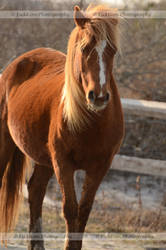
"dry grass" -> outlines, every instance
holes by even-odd
[[[86,229],[86,233],[118,233],[119,240],[117,239],[106,238],[106,241],[98,238],[94,241],[84,241],[84,250],[91,249],[97,244],[100,249],[103,250],[113,245],[120,248],[113,248],[116,249],[122,249],[122,247],[127,246],[128,249],[134,249],[138,250],[143,249],[147,243],[154,246],[162,245],[166,244],[163,240],[160,241],[155,238],[143,239],[140,240],[136,238],[130,240],[124,237],[122,240],[121,236],[125,233],[140,233],[162,232],[166,231],[166,226],[165,213],[160,209],[155,211],[151,211],[147,209],[132,209],[121,204],[119,209],[117,203],[111,205],[106,203],[102,204],[96,200],[88,222]],[[43,208],[43,232],[48,233],[65,233],[65,225],[64,220],[61,215],[61,210],[58,208],[49,208],[45,206]],[[22,207],[22,212],[20,215],[19,222],[16,228],[15,232],[28,232],[29,216],[29,211],[27,201],[25,201]],[[59,250],[63,248],[64,240],[58,240],[53,240],[45,242],[46,249],[55,249]],[[22,245],[26,246],[27,242],[21,239],[16,242],[14,240],[13,244]],[[13,242],[9,242],[10,244]]]
[[[144,245],[149,244],[155,246],[166,244],[163,240],[158,239],[158,234],[155,234],[155,238],[141,239],[134,238],[130,239],[123,237],[124,233],[131,233],[131,237],[135,237],[134,233],[155,233],[166,232],[166,211],[164,210],[163,203],[156,209],[152,208],[148,209],[144,207],[144,203],[141,195],[143,192],[143,186],[141,185],[140,176],[136,178],[136,195],[137,199],[135,203],[120,200],[116,197],[109,198],[107,193],[104,188],[103,188],[101,193],[96,195],[96,199],[86,228],[86,232],[95,234],[102,233],[116,233],[118,239],[113,239],[109,238],[105,240],[100,239],[100,237],[93,242],[84,240],[84,250],[91,249],[91,244],[93,245],[97,244],[100,248],[102,250],[111,246],[118,246],[120,250],[125,244],[129,250],[132,244],[132,249],[145,249]],[[65,233],[65,225],[61,210],[58,203],[58,205],[54,207],[43,206],[43,232],[48,233]],[[22,212],[15,232],[28,232],[29,216],[29,211],[26,199],[22,207]],[[47,195],[50,199],[59,201],[61,197],[59,188],[54,179],[49,185]],[[62,249],[63,247],[63,240],[56,240],[46,241],[46,248],[51,249]],[[16,244],[27,245],[26,241],[20,242]],[[109,187],[105,186],[109,189]]]
[[[120,208],[116,208],[117,206],[113,204],[109,205],[110,204],[106,204],[101,206],[96,200],[92,211],[86,228],[86,232],[97,233],[106,232],[110,232],[136,233],[140,232],[144,233],[149,232],[147,233],[154,232],[162,232],[166,231],[166,222],[165,218],[166,214],[160,207],[156,210],[152,210],[140,208],[136,209],[132,209],[129,207],[123,206]],[[49,208],[44,205],[43,212],[43,232],[65,232],[65,225],[64,220],[62,217],[60,209],[56,208]],[[28,228],[27,226],[29,222],[29,210],[27,205],[27,201],[25,201],[20,215],[19,222],[16,228],[16,232],[27,232]]]
[[[165,216],[166,215],[162,214],[161,210],[155,211],[151,211],[144,209],[140,210],[140,209],[133,210],[129,209],[126,208],[119,211],[105,211],[99,212],[93,211],[88,224],[87,231],[90,232],[94,232],[95,230],[98,232],[117,232],[136,233],[140,232],[144,233],[149,232],[147,233],[154,232],[162,232],[166,230],[166,225]]]
[[[141,177],[137,176],[136,180],[135,187],[137,191],[136,194],[137,200],[133,204],[132,202],[128,203],[124,200],[124,201],[119,200],[116,195],[109,199],[108,195],[103,186],[103,190],[100,194],[97,194],[88,222],[86,229],[86,232],[94,233],[109,232],[109,233],[113,232],[120,233],[120,232],[127,233],[139,233],[166,232],[166,219],[165,221],[166,213],[164,202],[165,196],[157,208],[144,207],[145,204],[142,200],[143,187],[141,182]],[[56,232],[58,233],[65,232],[65,224],[60,206],[58,205],[61,198],[59,187],[57,183],[54,178],[49,182],[47,191],[47,195],[51,200],[58,201],[57,206],[51,207],[43,205],[43,232]],[[22,210],[20,214],[19,222],[16,229],[17,232],[24,232],[28,231],[29,217],[29,208],[27,200],[25,200],[22,206]],[[142,182],[145,181],[143,178]]]

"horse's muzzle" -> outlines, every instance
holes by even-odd
[[[96,96],[94,92],[94,91],[91,90],[91,92],[90,90],[87,96],[88,107],[92,110],[96,110],[96,111],[104,109],[106,107],[110,100],[110,94],[108,91],[105,95],[101,96]]]

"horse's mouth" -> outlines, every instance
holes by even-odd
[[[97,105],[90,103],[88,103],[87,106],[88,110],[95,112],[98,112],[104,110],[106,108],[107,104]]]

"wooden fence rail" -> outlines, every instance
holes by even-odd
[[[162,176],[166,176],[166,161],[155,160],[149,159],[144,159],[135,157],[131,157],[120,155],[116,155],[113,162],[112,166],[112,170],[113,169],[124,171],[134,172],[140,174],[146,174]],[[123,108],[125,114],[132,115],[136,115],[142,117],[150,117],[158,119],[166,120],[166,103],[161,102],[149,101],[142,100],[128,99],[124,99],[122,98],[121,100]]]
[[[140,174],[150,175],[161,176],[166,177],[166,161],[160,160],[146,159],[135,157],[126,156],[122,155],[116,155],[114,159],[112,164],[111,169],[122,171],[126,171],[136,173],[139,175]]]
[[[166,120],[166,103],[162,102],[148,101],[142,100],[128,99],[124,99],[122,98],[121,100],[123,108],[125,114],[142,116],[143,117],[152,117],[154,118]]]

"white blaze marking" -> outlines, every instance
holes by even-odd
[[[99,60],[99,77],[101,88],[102,90],[103,84],[104,86],[106,80],[105,71],[105,66],[103,60],[103,55],[106,45],[107,44],[105,40],[102,40],[100,44],[96,47],[96,50],[98,54]],[[99,97],[100,97],[103,95],[100,93]]]

